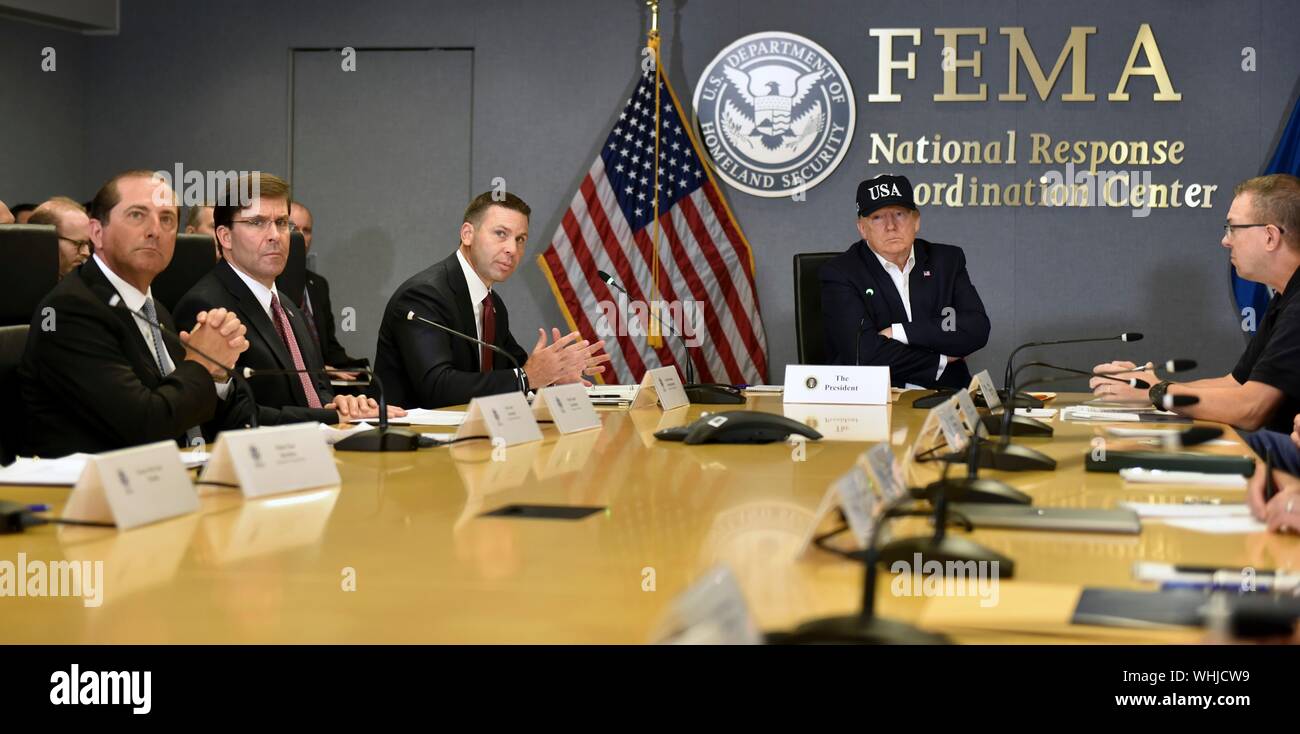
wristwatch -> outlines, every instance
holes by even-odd
[[[1161,381],[1149,389],[1148,396],[1154,407],[1160,410],[1166,410],[1164,403],[1165,397],[1169,386],[1173,384],[1171,381]]]

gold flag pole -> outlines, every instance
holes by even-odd
[[[658,29],[659,0],[645,0],[651,11],[651,28],[649,32],[647,45],[651,49],[655,70],[655,135],[652,246],[652,285],[649,308],[651,315],[648,326],[648,344],[657,349],[662,346],[662,338],[657,311],[659,299],[658,281],[659,212],[659,194],[660,118],[660,37]]]

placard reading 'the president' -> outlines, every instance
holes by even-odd
[[[786,365],[783,399],[784,403],[816,403],[870,405],[888,405],[890,394],[890,375],[888,366],[840,366]]]

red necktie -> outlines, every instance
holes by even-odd
[[[495,340],[495,310],[490,291],[482,303],[482,340],[489,344],[493,344]],[[489,372],[493,370],[493,351],[484,346],[480,346],[480,360],[482,372]]]
[[[271,300],[271,310],[274,323],[277,331],[291,354],[294,369],[299,370],[298,377],[301,382],[309,408],[321,408],[322,404],[310,376],[301,370],[306,369],[302,355],[286,314],[281,305],[277,294],[273,292]]]

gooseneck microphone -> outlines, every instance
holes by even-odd
[[[855,335],[854,366],[861,366],[860,355],[860,348],[861,336],[866,324],[867,317],[865,314],[860,321]]]
[[[408,310],[406,317],[408,321],[417,321],[478,345],[485,347],[506,358],[514,366],[517,381],[521,392],[525,391],[524,371],[516,358],[503,349],[497,346],[416,314],[414,311]]]
[[[932,511],[895,505],[874,516],[865,549],[860,552],[833,551],[863,562],[863,578],[861,604],[857,613],[816,619],[802,623],[789,632],[773,632],[766,635],[767,644],[804,645],[815,644],[947,644],[951,641],[941,634],[926,632],[905,623],[879,616],[876,609],[876,591],[880,565],[902,560],[910,564],[919,556],[923,566],[927,559],[955,561],[983,561],[994,560],[1005,564],[998,567],[1005,577],[1013,566],[1011,559],[993,554],[965,539],[947,536],[945,530],[949,518],[946,503],[941,497]],[[895,518],[934,516],[936,525],[932,538],[909,538],[889,544],[883,549],[877,547],[877,540],[883,533],[879,530],[886,522]],[[835,550],[821,544],[826,540],[849,528],[845,527],[813,539],[823,549]]]
[[[370,384],[375,387],[376,399],[378,406],[378,428],[352,434],[334,444],[336,450],[374,452],[414,451],[421,445],[420,436],[404,429],[390,427],[387,414],[388,410],[382,382],[373,369],[366,367],[358,367],[345,370],[351,372],[360,372],[368,376]],[[267,376],[279,376],[305,374],[311,376],[325,376],[341,370],[317,369],[257,369],[245,367],[241,372],[246,379]]]
[[[128,308],[122,300],[120,294],[114,293],[107,303],[111,308],[120,308],[139,320],[159,329],[160,334],[181,346],[183,350],[191,351],[216,365],[222,369],[238,390],[242,390],[247,394],[252,408],[249,418],[248,426],[252,428],[259,427],[256,400],[251,388],[233,368],[225,365],[219,360],[193,346],[187,344],[161,323]]]
[[[1069,344],[1107,342],[1112,341],[1133,342],[1142,340],[1145,336],[1141,333],[1127,332],[1116,336],[1039,341],[1027,342],[1014,348],[1008,357],[1004,374],[1004,390],[1008,391],[1005,400],[1015,407],[1025,407],[1017,405],[1021,400],[1012,393],[1010,384],[1013,380],[1014,358],[1016,354],[1024,349],[1032,347],[1053,346]],[[1041,407],[1040,401],[1026,400],[1022,402],[1030,403],[1032,407]]]
[[[649,314],[672,336],[678,340],[686,354],[685,367],[685,381],[684,390],[690,403],[711,404],[744,404],[746,401],[740,391],[730,385],[708,384],[696,383],[690,348],[683,337],[671,324],[660,319],[652,309]],[[608,286],[618,290],[626,296],[630,296],[625,288],[615,280],[613,276],[602,270],[596,270],[598,277]]]
[[[1020,368],[1039,367],[1077,375],[1096,377],[1124,384],[1137,389],[1147,389],[1151,387],[1150,383],[1139,378],[1121,378],[1108,374],[1060,366],[1038,361],[1023,364]]]

